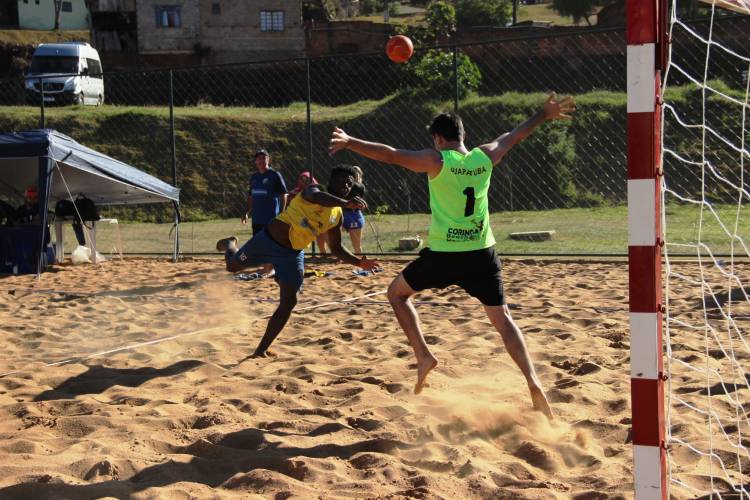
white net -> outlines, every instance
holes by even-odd
[[[662,228],[665,241],[665,287],[666,395],[668,478],[673,498],[750,498],[750,242],[750,222],[745,212],[750,196],[750,172],[744,170],[750,162],[748,126],[748,72],[750,61],[748,38],[750,3],[743,0],[708,1],[696,10],[696,2],[675,0],[671,4],[669,63],[664,75]],[[698,21],[687,21],[698,13]]]

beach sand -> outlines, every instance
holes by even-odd
[[[307,277],[296,312],[271,349],[276,356],[269,359],[246,359],[260,339],[278,291],[271,280],[239,281],[224,271],[221,259],[196,259],[178,263],[146,258],[108,261],[98,266],[57,266],[38,281],[32,276],[0,278],[0,437],[0,498],[448,498],[632,498],[632,474],[627,263],[623,262],[577,262],[509,260],[504,263],[506,294],[557,417],[552,423],[532,409],[525,383],[477,301],[456,288],[422,292],[415,297],[428,344],[440,360],[421,395],[411,393],[416,377],[413,355],[383,292],[405,262],[385,262],[383,273],[356,277],[348,265],[308,262],[307,268],[336,273],[328,277]],[[700,442],[708,430],[697,425],[683,431]],[[355,298],[356,302],[316,305]]]

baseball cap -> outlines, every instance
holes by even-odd
[[[270,156],[265,148],[261,148],[257,150],[256,151],[254,157],[258,157],[260,155]]]

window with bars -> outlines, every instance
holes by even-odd
[[[176,28],[181,27],[181,14],[179,6],[156,6],[155,8],[156,26],[164,28]]]
[[[284,11],[260,11],[260,23],[261,31],[284,31]]]

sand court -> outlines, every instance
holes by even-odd
[[[557,417],[552,423],[532,409],[525,383],[477,301],[456,288],[423,292],[415,297],[427,340],[442,363],[428,377],[429,386],[418,396],[411,393],[416,377],[413,355],[383,292],[405,262],[384,262],[384,273],[355,277],[350,266],[310,262],[307,268],[333,272],[332,277],[307,277],[297,310],[272,347],[275,358],[248,360],[275,306],[277,288],[271,280],[240,282],[224,271],[219,259],[193,259],[176,264],[150,259],[129,259],[82,267],[61,266],[38,282],[31,275],[0,279],[0,344],[4,353],[0,369],[0,498],[402,498],[630,498],[632,491],[626,262],[506,260],[504,267],[506,293]],[[700,441],[707,429],[696,426],[683,430]]]

